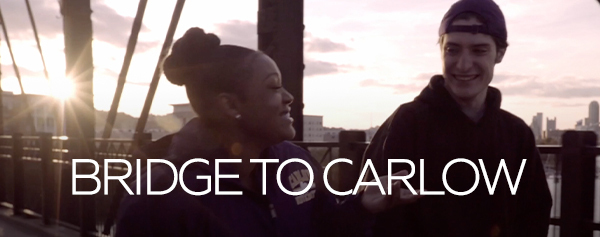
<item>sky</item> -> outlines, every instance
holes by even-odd
[[[304,114],[324,116],[323,126],[353,129],[364,129],[381,124],[400,104],[412,101],[427,84],[430,76],[441,73],[442,66],[437,32],[442,16],[455,0],[304,0],[305,42]],[[588,116],[588,105],[592,100],[600,101],[600,34],[600,3],[595,0],[495,0],[503,11],[507,21],[509,47],[502,63],[497,65],[491,85],[500,89],[503,96],[502,108],[516,115],[529,124],[536,112],[542,112],[544,117],[557,118],[557,128],[562,129],[574,128],[576,122]],[[65,79],[64,40],[59,0],[30,0],[34,14],[51,82],[46,81],[24,0],[0,0],[2,10],[17,64],[23,78],[25,93],[49,94],[60,89],[57,82]],[[111,104],[138,2],[118,0],[93,0],[92,4],[94,73],[94,103],[97,110],[108,110]],[[181,37],[189,27],[200,27],[219,36],[223,42],[257,49],[256,20],[259,1],[243,0],[221,0],[217,1],[187,1],[174,39]],[[175,0],[149,1],[119,110],[136,117],[140,114],[174,8]],[[172,85],[162,76],[150,113],[161,115],[173,112],[171,104],[188,103],[183,87]],[[20,92],[4,35],[0,40],[1,86],[4,91]]]

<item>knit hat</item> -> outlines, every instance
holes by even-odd
[[[455,32],[480,33],[490,35],[506,42],[507,40],[507,30],[504,16],[498,5],[492,0],[460,0],[453,4],[443,17],[439,30],[439,37],[446,33]],[[455,18],[455,17],[466,12],[471,12],[481,16],[483,25],[451,25]]]

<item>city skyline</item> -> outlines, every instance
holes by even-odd
[[[352,2],[337,0],[305,0],[305,45],[304,114],[324,115],[323,125],[329,127],[343,127],[349,129],[364,129],[381,124],[399,104],[411,101],[427,83],[429,76],[441,72],[441,63],[437,41],[437,28],[444,12],[455,0],[433,0],[424,2],[379,0]],[[529,124],[532,115],[541,110],[548,117],[557,117],[557,129],[573,128],[578,120],[587,116],[588,101],[600,100],[598,58],[600,48],[593,39],[600,37],[600,6],[596,0],[564,0],[534,1],[496,0],[506,15],[510,45],[503,63],[498,65],[492,85],[503,91],[503,108],[515,114]],[[103,0],[93,2],[95,106],[99,111],[109,109],[137,5],[136,1]],[[217,2],[187,2],[175,38],[179,37],[190,27],[199,26],[220,36],[223,42],[256,48],[256,16],[258,1],[225,0]],[[149,2],[119,111],[138,118],[175,2]],[[4,13],[13,48],[24,82],[26,93],[49,94],[24,3],[16,0],[6,0],[1,3]],[[64,78],[64,64],[62,24],[58,3],[53,0],[31,0],[50,76],[54,81]],[[162,78],[150,113],[162,115],[172,112],[170,104],[187,103],[184,89],[170,84]],[[19,93],[7,47],[3,39],[1,43],[2,85],[3,90]]]
[[[600,125],[599,120],[600,114],[600,110],[598,102],[594,100],[589,103],[588,110],[588,116],[582,119],[578,120],[574,126],[570,128],[562,129],[557,129],[557,117],[551,118],[548,115],[546,118],[546,128],[544,131],[544,119],[543,112],[537,112],[533,117],[529,126],[530,126],[536,140],[540,141],[544,139],[550,138],[554,140],[559,141],[562,134],[567,130],[589,131],[593,131],[600,136]]]

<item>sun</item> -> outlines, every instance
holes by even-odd
[[[72,96],[74,92],[74,88],[73,84],[71,80],[64,78],[60,78],[62,79],[52,79],[50,82],[50,87],[52,95],[53,96],[62,100],[66,100]]]

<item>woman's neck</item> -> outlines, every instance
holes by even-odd
[[[261,153],[266,147],[261,146],[252,141],[253,139],[249,139],[236,129],[222,129],[202,124],[198,136],[198,145],[203,149],[211,150],[218,149],[226,149],[229,155],[226,159],[240,159],[242,163],[231,163],[230,165],[239,176],[242,184],[252,190],[254,189],[252,173],[257,163],[250,163],[250,159],[258,159]]]

